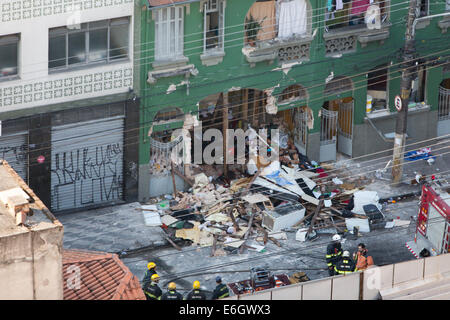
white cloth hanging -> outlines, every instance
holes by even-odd
[[[294,35],[304,35],[307,31],[307,6],[305,0],[294,0],[290,2],[282,2],[280,6],[279,21],[278,38],[288,38]]]
[[[343,0],[336,0],[336,10],[342,10],[343,8]]]

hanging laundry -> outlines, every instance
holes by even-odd
[[[352,6],[351,13],[353,15],[358,15],[365,12],[370,4],[370,0],[356,0],[352,2]]]
[[[333,5],[333,0],[328,0],[327,3],[327,9],[330,13],[332,11]]]
[[[336,0],[336,10],[342,10],[343,8],[343,0]]]
[[[307,6],[305,0],[294,0],[290,2],[282,2],[280,8],[280,15],[278,37],[281,38],[288,38],[294,35],[304,35],[307,30]]]

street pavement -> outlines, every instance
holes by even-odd
[[[142,212],[135,209],[142,207],[139,203],[130,203],[128,204],[120,205],[85,211],[62,215],[57,217],[64,227],[64,247],[72,249],[81,249],[117,253],[149,247],[157,247],[166,245],[166,241],[163,236],[163,231],[158,227],[152,227],[146,226]]]
[[[145,225],[142,212],[138,211],[139,203],[122,205],[57,216],[64,226],[64,248],[83,249],[120,253],[123,261],[138,278],[142,279],[149,261],[154,261],[158,265],[163,285],[172,279],[182,288],[190,289],[192,282],[197,279],[206,287],[212,289],[215,285],[214,280],[216,275],[221,274],[226,282],[233,282],[248,278],[250,267],[262,266],[277,269],[272,272],[291,274],[295,271],[305,271],[310,279],[318,279],[328,276],[324,257],[327,243],[331,240],[331,234],[323,234],[314,242],[296,242],[294,232],[287,232],[288,240],[281,240],[281,248],[270,242],[265,246],[265,252],[246,252],[242,254],[230,254],[223,256],[210,257],[210,248],[190,246],[182,248],[181,252],[174,249],[166,241],[162,230],[158,227],[149,227]],[[372,231],[355,240],[347,239],[343,246],[345,250],[354,251],[360,242],[365,242],[377,266],[415,259],[405,246],[406,242],[413,239],[414,229],[413,221],[410,226],[406,225],[402,227]],[[337,162],[336,166],[351,175],[363,174],[373,178],[373,182],[366,186],[365,190],[373,190],[378,192],[380,198],[388,198],[413,192],[420,192],[420,186],[407,183],[394,187],[389,180],[390,172],[389,168],[382,176],[375,177],[375,171],[386,166],[389,159],[385,161],[368,162],[364,161],[346,160]],[[439,173],[450,174],[450,155],[431,152],[437,156],[435,163],[431,166],[425,161],[405,162],[403,181],[408,182],[414,178],[417,171],[425,175]],[[387,218],[405,222],[418,214],[418,196],[405,201],[389,204],[384,211]]]
[[[150,261],[157,263],[162,285],[166,286],[168,282],[175,281],[179,288],[189,290],[193,281],[199,280],[204,288],[211,289],[215,286],[215,277],[220,274],[226,283],[249,279],[251,267],[261,266],[273,269],[274,273],[285,273],[289,275],[297,271],[304,271],[311,280],[328,277],[327,265],[325,261],[326,247],[331,240],[332,234],[320,234],[318,239],[312,242],[300,242],[295,240],[295,233],[287,232],[288,240],[280,240],[281,248],[272,243],[268,242],[263,253],[248,251],[242,254],[237,253],[224,256],[210,257],[211,248],[191,246],[183,248],[181,252],[171,248],[162,248],[120,256],[122,260],[138,278],[142,279],[146,269],[146,264]],[[405,246],[406,242],[412,239],[414,235],[414,224],[390,229],[381,229],[366,233],[354,240],[346,239],[343,245],[343,249],[352,252],[356,251],[357,245],[361,242],[365,243],[376,264],[380,266],[415,259]],[[417,200],[412,201],[389,204],[385,211],[386,218],[402,221],[407,221],[418,212]]]

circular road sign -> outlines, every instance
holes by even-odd
[[[395,106],[398,111],[401,111],[402,107],[402,101],[400,96],[398,94],[395,98]]]

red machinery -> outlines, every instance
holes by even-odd
[[[425,248],[433,256],[450,252],[449,244],[450,226],[450,195],[447,191],[440,188],[436,183],[432,185],[422,185],[421,203],[417,221],[417,225],[414,240],[407,242],[406,246],[418,259],[421,255],[420,254]]]

